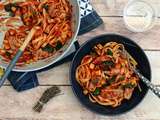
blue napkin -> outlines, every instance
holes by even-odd
[[[50,69],[54,67],[64,63],[68,61],[71,61],[75,53],[79,47],[79,44],[77,40],[74,44],[74,48],[76,48],[70,54],[59,61],[48,67],[38,71],[30,72],[16,72],[12,71],[8,77],[8,79],[11,83],[14,88],[19,92],[33,88],[39,85],[38,80],[36,73],[39,72],[45,71]],[[81,22],[80,26],[79,35],[81,35],[92,30],[97,27],[104,22],[102,20],[96,12],[92,7],[89,1],[90,0],[79,0],[81,11]]]

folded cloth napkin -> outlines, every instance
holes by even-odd
[[[16,72],[12,71],[8,77],[8,79],[11,83],[14,88],[19,92],[33,88],[39,85],[38,80],[36,73],[39,72],[41,72],[52,68],[65,62],[70,61],[71,61],[76,51],[79,47],[79,45],[77,41],[73,44],[75,45],[71,48],[74,48],[75,49],[71,51],[73,52],[68,53],[68,55],[59,61],[48,67],[44,69],[38,71],[32,72]],[[80,5],[81,21],[79,33],[79,35],[81,35],[92,30],[93,29],[97,27],[104,22],[102,20],[96,12],[92,7],[89,1],[90,0],[79,0]]]

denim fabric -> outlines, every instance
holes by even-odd
[[[86,33],[96,28],[103,23],[102,19],[98,16],[97,12],[93,10],[90,14],[82,18],[81,21],[80,27],[78,35],[81,35]]]

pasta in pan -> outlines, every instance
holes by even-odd
[[[114,42],[110,42],[103,45],[99,44],[95,45],[91,53],[83,57],[82,61],[81,59],[81,64],[77,67],[76,72],[76,78],[77,82],[81,85],[83,89],[83,94],[88,95],[91,102],[95,102],[101,105],[116,107],[120,105],[123,100],[125,99],[129,100],[131,97],[134,90],[138,85],[139,78],[138,77],[130,68],[128,62],[128,61],[124,54],[124,46],[121,44]],[[137,63],[130,55],[129,61],[130,60],[131,65],[136,68]]]
[[[71,22],[72,16],[72,7],[69,2],[68,0],[19,0],[19,2],[15,2],[11,0],[6,1],[4,2],[0,2],[0,27],[5,27],[9,28],[5,31],[5,35],[3,43],[3,48],[0,49],[0,55],[3,56],[3,59],[8,62],[12,59],[18,49],[22,44],[27,34],[32,28],[33,26],[37,26],[41,29],[38,29],[34,35],[31,41],[20,58],[18,62],[20,64],[29,63],[44,59],[53,55],[61,48],[65,45],[68,40],[72,37],[72,26]],[[6,16],[9,14],[10,17],[3,17],[4,15]]]

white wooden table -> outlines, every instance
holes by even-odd
[[[11,87],[9,82],[6,82],[4,86],[0,90],[0,120],[160,120],[160,100],[153,93],[149,91],[147,95],[143,101],[136,108],[129,112],[125,114],[118,116],[111,117],[107,116],[98,115],[88,110],[78,102],[77,98],[73,94],[69,80],[69,67],[70,63],[65,63],[65,64],[45,72],[38,74],[38,78],[40,83],[40,86],[31,90],[26,91],[21,93],[18,93]],[[149,58],[151,64],[152,70],[152,82],[158,86],[160,86],[160,25],[156,25],[152,30],[142,33],[135,33],[128,31],[124,25],[122,15],[123,9],[128,0],[117,0],[116,8],[113,10],[109,10],[102,2],[102,0],[92,0],[92,2],[97,11],[100,15],[104,21],[104,25],[102,25],[98,28],[84,35],[79,37],[79,42],[82,43],[88,39],[97,35],[110,32],[119,33],[128,37],[132,39],[136,42],[142,47]],[[61,89],[64,94],[53,99],[45,106],[43,111],[40,114],[33,111],[32,108],[35,103],[39,98],[45,89],[53,85],[58,85]],[[155,6],[159,6],[160,2],[159,0],[150,0]]]

